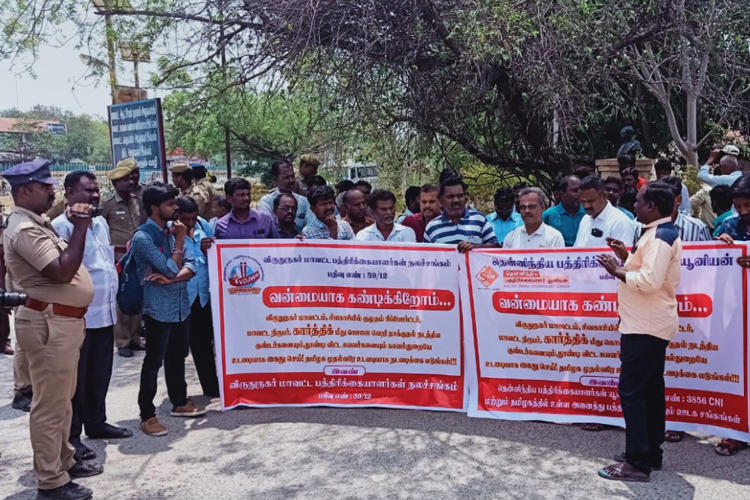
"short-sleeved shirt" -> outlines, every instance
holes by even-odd
[[[727,219],[737,214],[731,209],[726,211],[714,219],[713,224],[714,230],[712,236],[717,238],[720,234],[720,228],[721,224]]]
[[[567,212],[561,203],[549,208],[543,212],[543,222],[548,225],[556,229],[563,235],[566,246],[573,246],[575,242],[579,226],[586,213],[582,205],[579,204],[578,210],[575,214],[571,215]]]
[[[198,217],[192,236],[186,234],[185,243],[185,247],[188,254],[194,259],[195,274],[187,283],[187,291],[189,304],[193,304],[197,298],[199,298],[201,307],[205,307],[209,300],[210,296],[209,287],[208,264],[207,259],[201,250],[201,239],[213,237],[213,230],[205,219]]]
[[[116,323],[116,297],[118,286],[118,276],[114,263],[114,252],[110,242],[110,233],[106,222],[102,216],[92,218],[91,225],[87,230],[84,251],[83,264],[90,274],[94,288],[94,297],[85,315],[87,329],[105,328]],[[61,237],[67,241],[71,238],[74,227],[64,213],[52,220],[52,226]]]
[[[256,239],[279,238],[278,228],[273,217],[268,213],[251,209],[247,218],[243,221],[238,220],[232,211],[218,220],[215,227],[215,233],[214,235],[216,239]]]
[[[746,225],[742,220],[740,216],[733,216],[724,220],[719,227],[718,232],[720,234],[727,234],[732,237],[733,240],[740,241],[746,241],[750,240],[750,234]]]
[[[416,242],[416,236],[413,230],[409,227],[396,223],[395,222],[388,238],[384,238],[380,230],[378,229],[376,223],[363,229],[357,233],[354,239],[359,241],[404,242]]]
[[[498,242],[502,242],[510,232],[519,227],[524,225],[523,220],[520,214],[514,210],[513,210],[507,220],[502,219],[495,211],[486,216],[487,220],[492,224],[494,232]]]
[[[38,215],[22,207],[15,206],[9,215],[7,227],[3,233],[4,255],[8,280],[13,290],[27,293],[30,297],[40,301],[65,305],[73,307],[87,307],[94,298],[94,287],[89,273],[84,266],[80,266],[70,283],[59,283],[43,276],[41,271],[61,255],[68,245],[55,231],[47,217]]]
[[[428,223],[425,230],[424,238],[424,242],[431,243],[457,244],[464,241],[477,244],[488,243],[496,243],[497,241],[492,225],[482,214],[476,211],[466,208],[462,217],[457,224],[447,217],[444,211],[440,215]]]
[[[634,241],[636,226],[627,216],[607,201],[603,210],[595,217],[586,214],[579,225],[578,234],[574,246],[588,248],[607,247],[607,238],[613,238],[623,242],[626,246],[630,246]]]
[[[181,190],[180,195],[192,198],[198,206],[198,214],[202,217],[206,218],[210,217],[211,203],[211,199],[212,199],[210,191],[206,188],[204,184],[200,184],[194,181],[188,188]]]
[[[292,192],[292,194],[297,202],[297,212],[295,218],[295,226],[301,231],[304,227],[314,216],[310,208],[307,198],[296,193]],[[281,193],[276,188],[258,200],[258,210],[274,215],[273,206],[275,199],[279,197]]]
[[[423,242],[424,238],[424,233],[427,224],[424,220],[422,212],[409,216],[403,220],[402,225],[412,228],[414,230],[417,242]]]
[[[308,223],[305,227],[302,232],[305,238],[312,239],[332,239],[327,226],[315,216],[312,222]],[[351,227],[346,221],[337,218],[337,239],[342,240],[354,240],[355,234]]]
[[[542,222],[539,228],[531,234],[528,233],[525,225],[518,227],[506,235],[503,242],[503,248],[510,249],[531,249],[554,248],[561,248],[565,246],[564,238],[560,232],[554,228]]]
[[[136,196],[131,195],[129,198],[124,198],[114,190],[101,201],[102,215],[109,227],[111,244],[116,247],[125,248],[128,242],[132,237],[135,231],[146,219],[145,214],[141,210],[140,204]]]
[[[348,216],[347,216],[342,219],[346,222],[351,226],[351,228],[355,235],[364,228],[374,224],[375,220],[370,217],[366,216],[363,220],[358,222],[353,220]]]

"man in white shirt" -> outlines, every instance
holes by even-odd
[[[376,189],[371,193],[368,204],[371,208],[375,223],[364,228],[356,234],[355,240],[362,241],[416,242],[416,236],[413,229],[394,222],[395,216],[395,205],[396,199],[394,194],[388,190]]]
[[[503,240],[503,248],[509,249],[563,248],[565,244],[562,233],[542,221],[542,215],[547,206],[547,199],[545,193],[537,187],[529,187],[520,191],[519,195],[518,210],[525,224],[509,232]]]
[[[86,325],[85,336],[81,349],[77,372],[77,385],[72,401],[73,411],[69,441],[74,447],[77,461],[96,458],[95,452],[81,442],[81,433],[83,426],[89,438],[108,439],[132,437],[132,431],[106,423],[105,401],[112,372],[114,345],[113,325],[116,321],[116,296],[118,285],[118,277],[114,264],[114,248],[110,243],[109,228],[103,216],[91,217],[91,225],[87,231],[82,263],[90,274],[94,287],[94,297],[84,317]],[[80,202],[98,206],[100,198],[96,176],[87,171],[73,171],[66,176],[64,183],[68,207]],[[52,226],[62,239],[69,240],[73,232],[73,225],[68,218],[67,211],[52,220]]]
[[[607,247],[607,239],[612,238],[624,242],[626,246],[632,245],[634,240],[635,226],[627,216],[608,201],[602,180],[594,176],[589,176],[580,183],[580,201],[586,213],[580,224],[575,242],[574,247]]]

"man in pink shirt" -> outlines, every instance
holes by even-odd
[[[620,318],[621,348],[620,352],[621,368],[618,388],[626,426],[626,453],[615,455],[619,462],[598,470],[602,478],[625,481],[649,481],[651,470],[661,469],[665,426],[664,368],[666,348],[679,329],[675,290],[680,280],[680,260],[682,245],[678,232],[671,219],[675,198],[671,186],[661,181],[651,181],[638,192],[635,207],[637,220],[644,225],[640,237],[629,254],[623,242],[611,239],[607,242],[617,256],[602,254],[597,258],[606,271],[620,280],[618,287],[618,310]]]

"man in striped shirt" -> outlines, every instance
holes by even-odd
[[[495,247],[499,246],[491,223],[481,213],[467,208],[467,186],[459,177],[454,177],[444,180],[440,185],[439,198],[443,208],[442,213],[428,224],[425,229],[424,242],[431,243],[457,244],[459,252],[467,252],[474,248]]]

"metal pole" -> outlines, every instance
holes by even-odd
[[[220,26],[220,43],[222,43],[221,58],[222,72],[225,78],[226,76],[226,59],[225,48],[223,19],[224,11],[224,2],[222,1],[220,5],[220,12],[222,19],[222,23]],[[225,152],[227,175],[227,179],[231,179],[231,145],[229,128],[225,126],[224,128],[225,136]]]
[[[136,57],[133,62],[134,66],[134,85],[136,89],[139,89],[139,83],[138,64],[138,60]]]

